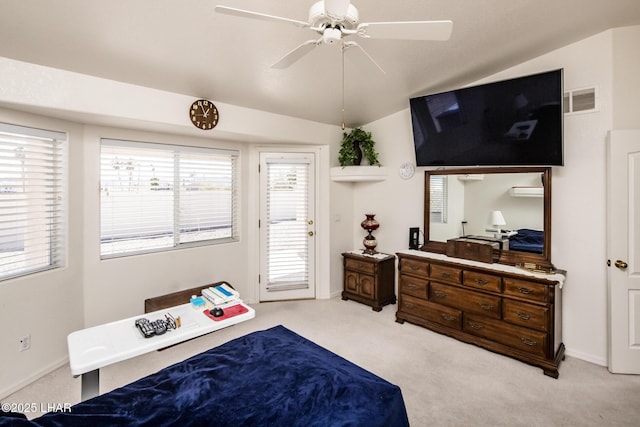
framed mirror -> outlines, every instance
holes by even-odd
[[[447,240],[462,237],[491,242],[493,246],[499,248],[498,263],[509,264],[530,263],[543,268],[553,268],[551,261],[551,167],[491,167],[430,170],[425,171],[424,218],[425,243],[420,250],[445,254]]]

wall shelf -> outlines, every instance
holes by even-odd
[[[463,174],[465,175],[460,175],[458,176],[458,180],[463,181],[480,181],[484,179],[484,174]]]
[[[523,187],[515,186],[511,187],[509,191],[511,196],[516,197],[544,197],[544,187]]]
[[[372,166],[349,166],[341,167],[331,167],[331,180],[335,182],[367,182],[382,181],[386,179],[388,174],[386,167]]]

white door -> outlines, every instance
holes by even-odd
[[[260,158],[260,301],[268,301],[311,298],[315,298],[315,227],[314,223],[315,177],[315,157],[313,153],[263,153]]]
[[[640,131],[622,130],[610,132],[608,140],[608,195],[607,200],[608,222],[608,270],[609,324],[608,369],[613,373],[640,374]]]

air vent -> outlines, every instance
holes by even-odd
[[[596,102],[597,98],[596,87],[593,88],[577,89],[570,91],[564,93],[564,114],[593,112],[597,111],[597,104]]]

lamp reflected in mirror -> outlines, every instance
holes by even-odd
[[[501,211],[495,210],[490,212],[489,219],[489,224],[495,227],[489,231],[491,232],[499,234],[501,233],[501,226],[507,225],[503,215]],[[498,238],[498,235],[494,236]]]
[[[502,239],[510,237],[513,235],[517,234],[517,232],[512,232],[509,230],[503,230],[502,226],[506,225],[505,218],[500,210],[495,210],[490,212],[489,219],[489,223],[493,228],[485,230],[490,233],[494,233],[494,238],[498,239]]]

